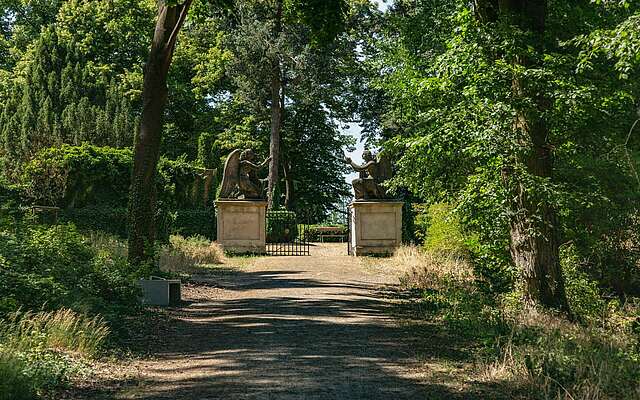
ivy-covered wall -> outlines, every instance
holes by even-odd
[[[123,237],[127,236],[127,205],[133,157],[132,150],[93,146],[85,144],[80,146],[64,145],[43,150],[24,167],[20,182],[29,203],[33,204],[58,207],[62,209],[61,218],[74,223],[81,228],[107,231]],[[213,205],[217,184],[215,171],[197,167],[183,160],[172,160],[162,157],[159,162],[157,180],[158,202],[158,236],[161,240],[176,232],[188,236],[197,234],[215,240],[215,216]]]

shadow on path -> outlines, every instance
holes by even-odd
[[[315,278],[302,268],[281,269],[239,272],[227,275],[225,284],[197,283],[192,287],[205,290],[212,285],[231,293],[218,299],[199,296],[189,300],[187,305],[169,310],[168,329],[147,346],[154,359],[140,362],[141,377],[113,395],[117,398],[156,399],[435,399],[498,398],[480,384],[471,385],[452,382],[452,370],[463,370],[470,362],[469,344],[449,337],[433,324],[402,324],[390,317],[393,304],[378,291],[380,285],[359,276],[346,276],[343,280]],[[442,368],[429,368],[435,364]]]

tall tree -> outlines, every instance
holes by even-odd
[[[129,240],[128,257],[131,263],[138,265],[152,259],[156,232],[155,218],[156,214],[156,191],[155,180],[160,152],[163,116],[168,95],[167,78],[179,33],[186,19],[192,0],[184,0],[179,3],[167,0],[161,0],[158,4],[158,17],[147,64],[144,69],[144,79],[142,97],[142,111],[140,128],[135,137],[134,152],[134,163],[129,203]]]
[[[560,266],[559,245],[559,227],[556,211],[552,205],[529,190],[524,179],[530,177],[547,179],[553,175],[552,145],[548,142],[549,134],[544,115],[549,106],[549,100],[534,82],[529,82],[521,75],[516,75],[512,81],[512,99],[517,106],[513,127],[521,151],[515,154],[510,165],[503,166],[503,178],[511,199],[510,238],[510,248],[513,260],[521,274],[524,285],[523,292],[526,300],[532,303],[569,311],[564,286],[564,280]],[[503,22],[519,28],[521,32],[516,33],[514,43],[520,50],[516,56],[504,61],[514,63],[514,68],[539,68],[545,49],[545,24],[547,13],[547,0],[486,0],[481,2],[479,15],[483,21],[496,24]],[[535,50],[530,54],[523,50],[529,46]],[[526,106],[528,98],[532,100],[530,107]],[[518,172],[525,171],[525,175]]]
[[[267,201],[269,210],[274,207],[274,197],[278,180],[280,164],[280,148],[281,142],[280,133],[282,126],[282,115],[283,95],[282,78],[281,63],[279,54],[276,54],[271,61],[271,82],[270,86],[271,94],[271,100],[270,104],[271,112],[270,145],[270,157],[267,194]],[[282,31],[283,5],[283,0],[276,0],[276,6],[274,26],[274,41],[278,41]]]

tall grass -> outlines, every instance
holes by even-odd
[[[27,351],[37,348],[44,348],[59,351],[72,352],[84,357],[94,357],[109,333],[109,329],[100,317],[88,318],[67,309],[62,309],[50,312],[17,312],[10,315],[8,319],[0,323],[0,339],[3,345],[18,351]]]
[[[405,272],[400,277],[402,286],[418,288],[440,287],[453,281],[466,286],[474,281],[473,267],[463,258],[454,256],[448,258],[437,253],[426,252],[415,246],[402,246],[395,252],[393,257],[389,261],[396,269]]]
[[[478,374],[481,380],[517,389],[531,398],[562,400],[640,399],[640,354],[638,337],[634,330],[635,321],[640,321],[637,306],[612,307],[599,323],[575,323],[547,311],[523,306],[517,293],[502,297],[496,297],[479,290],[471,265],[463,258],[448,258],[420,251],[414,247],[401,248],[388,262],[404,272],[401,281],[403,287],[419,294],[413,305],[420,317],[442,322],[452,333],[467,335],[484,344],[478,354]],[[569,301],[582,304],[583,300],[571,297]]]
[[[82,368],[81,360],[95,356],[109,333],[107,326],[100,317],[88,318],[66,309],[49,312],[14,312],[5,319],[0,321],[0,400],[32,399],[44,391],[55,388],[67,382],[70,376]]]
[[[187,238],[179,235],[172,235],[170,238],[170,244],[162,249],[159,262],[161,270],[173,272],[193,272],[203,265],[223,263],[224,255],[222,248],[216,243],[211,242],[205,238],[196,236]]]

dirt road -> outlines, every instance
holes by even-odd
[[[170,328],[148,345],[153,358],[133,362],[128,368],[136,374],[128,384],[120,386],[111,396],[120,399],[417,399],[483,398],[478,387],[468,384],[465,375],[471,364],[460,343],[451,342],[430,325],[417,326],[397,321],[389,310],[394,304],[384,293],[384,288],[397,283],[397,273],[367,264],[344,254],[344,245],[324,245],[314,247],[312,257],[270,257],[232,260],[233,267],[194,277],[195,283],[185,286],[183,296],[188,305],[169,310]]]

